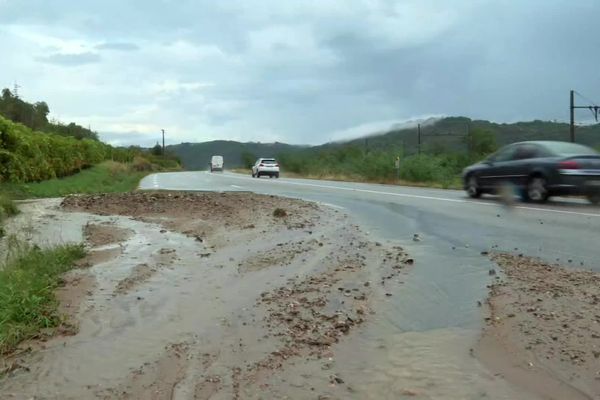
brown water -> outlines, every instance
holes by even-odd
[[[479,333],[479,328],[448,327],[444,320],[423,312],[416,316],[406,304],[402,305],[402,294],[417,290],[426,274],[416,274],[419,264],[383,287],[374,285],[371,303],[375,313],[369,316],[366,323],[348,335],[323,358],[291,359],[282,367],[245,380],[241,389],[235,372],[238,367],[243,371],[279,347],[279,340],[269,335],[261,323],[265,310],[254,305],[261,292],[285,285],[289,278],[317,273],[332,259],[332,253],[351,235],[358,235],[343,218],[331,219],[316,227],[309,238],[318,238],[326,244],[297,257],[287,266],[258,268],[242,273],[237,268],[238,262],[270,251],[274,243],[297,240],[297,231],[277,232],[277,237],[269,237],[267,232],[257,240],[247,233],[233,231],[220,237],[224,246],[214,253],[210,244],[172,231],[161,232],[161,225],[112,216],[103,217],[81,213],[65,213],[56,208],[57,201],[41,201],[23,205],[25,213],[11,226],[33,241],[46,245],[82,240],[81,231],[85,223],[110,223],[134,232],[125,242],[118,244],[124,251],[115,258],[90,268],[98,285],[79,307],[80,329],[78,335],[53,339],[42,349],[23,359],[31,372],[18,371],[0,381],[0,397],[18,399],[76,399],[117,398],[126,392],[131,398],[218,399],[241,398],[319,398],[391,399],[406,398],[441,399],[528,399],[499,377],[492,376],[469,352]],[[141,264],[150,265],[155,271],[132,291],[117,294],[114,289]],[[356,279],[378,281],[380,271],[374,266],[365,270]],[[164,258],[173,249],[174,258]],[[332,381],[333,374],[343,382]]]

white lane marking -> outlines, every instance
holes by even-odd
[[[240,189],[244,188],[241,186],[235,185],[231,184],[233,185],[229,185],[234,188]]]
[[[283,184],[314,187],[339,190],[351,191],[392,196],[410,198],[443,201],[457,203],[464,203],[481,205],[486,206],[498,207],[498,204],[462,199],[454,199],[439,197],[420,195],[401,193],[386,192],[367,189],[352,188],[300,182],[291,182],[287,180],[280,180],[279,183]],[[576,211],[561,210],[526,206],[516,206],[514,208],[535,211],[548,212],[571,215],[575,215],[593,217],[600,217],[600,214],[578,212]],[[227,175],[230,177],[241,179],[251,179],[244,177],[240,177],[233,175]]]
[[[345,209],[344,207],[329,203],[323,202],[319,202],[319,204],[329,207],[342,210],[346,210]]]

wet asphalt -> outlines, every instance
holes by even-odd
[[[389,323],[401,330],[420,331],[452,327],[473,329],[481,326],[481,311],[476,302],[484,301],[487,295],[487,286],[497,275],[490,275],[490,269],[497,269],[482,252],[499,251],[538,257],[564,265],[600,271],[600,208],[589,205],[582,200],[561,198],[542,205],[517,203],[509,209],[492,196],[471,200],[463,191],[386,185],[283,178],[278,179],[262,178],[257,179],[242,174],[190,171],[184,172],[152,174],[140,182],[140,189],[158,190],[245,191],[298,198],[317,202],[343,210],[375,240],[398,242],[417,261],[414,270],[407,278],[402,290],[394,298],[395,307],[390,309]]]

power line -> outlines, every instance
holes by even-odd
[[[597,107],[599,106],[596,103],[577,91],[574,91],[576,94],[584,100],[588,102]]]
[[[570,93],[570,138],[571,142],[575,142],[575,109],[587,109],[591,111],[595,119],[598,123],[598,115],[600,111],[600,107],[595,103],[582,94],[575,91],[576,90],[571,90]],[[587,102],[593,104],[591,105],[579,106],[575,105],[575,93]]]

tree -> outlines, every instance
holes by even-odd
[[[479,156],[486,155],[492,153],[497,150],[498,146],[494,134],[488,130],[486,130],[479,128],[475,128],[470,130],[469,135],[465,139],[466,144],[468,145],[470,154],[474,156]]]
[[[155,146],[151,148],[151,154],[158,156],[162,155],[162,149],[161,145],[157,142]]]
[[[245,168],[252,168],[256,160],[256,155],[248,151],[244,151],[241,155],[242,162]]]

